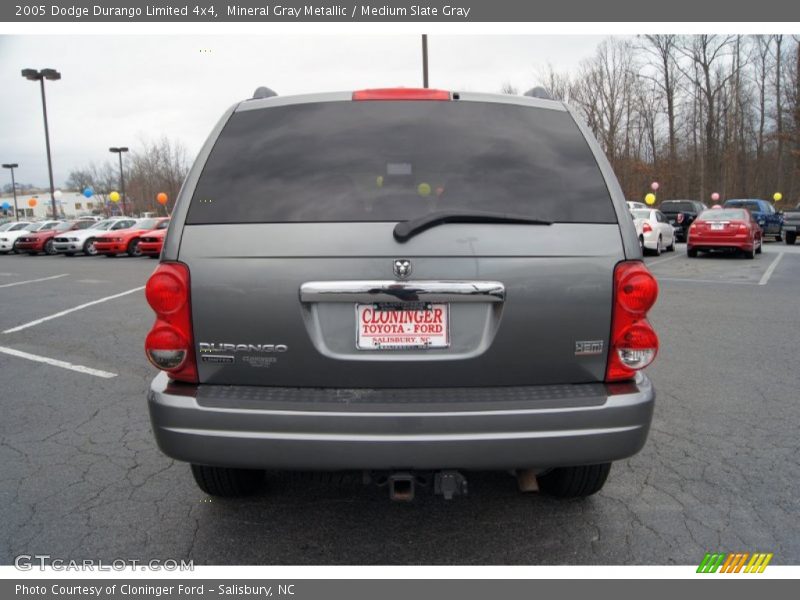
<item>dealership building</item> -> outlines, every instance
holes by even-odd
[[[56,202],[59,218],[73,218],[88,215],[97,214],[103,210],[103,200],[96,196],[89,198],[78,192],[62,192]],[[52,214],[51,205],[50,191],[38,191],[25,193],[17,192],[17,203],[20,219],[40,219],[51,218]],[[14,215],[14,199],[12,195],[6,194],[0,196],[0,208],[8,204],[9,209],[0,209],[0,216],[11,219]]]

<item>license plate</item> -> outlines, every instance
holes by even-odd
[[[726,224],[722,223],[711,223],[711,230],[723,230]]]
[[[360,350],[391,350],[445,348],[449,347],[449,303],[416,303],[410,304],[380,303],[378,304],[356,304],[356,347]]]

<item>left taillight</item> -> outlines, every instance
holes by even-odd
[[[156,314],[156,320],[145,341],[145,349],[148,360],[157,368],[166,372],[175,380],[194,383],[198,381],[196,360],[193,348],[193,336],[191,322],[190,291],[189,269],[185,264],[177,262],[164,262],[159,265],[148,280],[145,290],[146,299]]]
[[[658,283],[642,261],[625,261],[617,264],[614,273],[614,297],[612,317],[611,338],[605,381],[610,382],[629,380],[634,376],[636,371],[650,365],[657,355],[659,344],[658,337],[646,317],[658,297]]]

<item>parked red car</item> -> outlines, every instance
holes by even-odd
[[[142,256],[141,237],[155,230],[166,228],[169,222],[169,217],[149,218],[138,219],[136,224],[129,229],[110,232],[95,239],[95,247],[97,253],[112,257],[125,253],[131,256]]]
[[[53,238],[60,232],[89,228],[94,222],[83,220],[76,220],[78,221],[56,222],[49,223],[39,230],[25,235],[18,238],[15,248],[19,253],[26,252],[31,255],[37,255],[42,252],[51,255],[58,254],[53,246]]]
[[[140,238],[140,242],[139,247],[142,254],[154,258],[159,258],[163,245],[167,231],[166,224],[164,227],[148,232]]]
[[[743,252],[747,258],[753,259],[762,249],[762,231],[759,225],[752,217],[749,211],[744,209],[721,208],[703,211],[689,228],[687,243],[687,253],[689,257],[696,257],[699,251],[723,250]]]

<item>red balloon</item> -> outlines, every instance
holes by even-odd
[[[157,194],[156,198],[157,200],[161,205],[165,205],[168,201],[168,196],[166,193],[162,192]]]

